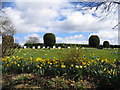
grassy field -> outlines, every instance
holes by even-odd
[[[70,49],[49,49],[51,50],[47,49],[22,49],[20,50],[16,50],[18,51],[11,56],[15,56],[23,57],[27,58],[32,57],[34,59],[39,57],[43,59],[55,59],[53,58],[59,59],[60,58],[59,53],[66,52],[68,52],[66,51]],[[83,54],[86,58],[99,57],[99,58],[112,60],[117,59],[118,61],[119,58],[118,57],[120,54],[118,51],[120,50],[116,49],[101,49],[89,48],[85,48],[83,49],[82,50]]]

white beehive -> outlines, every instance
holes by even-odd
[[[31,47],[34,49],[35,49],[35,46]]]
[[[58,47],[58,49],[61,49],[61,47]]]
[[[70,47],[71,46],[67,47],[70,48]]]
[[[40,46],[38,46],[38,49],[40,49]]]
[[[26,49],[26,46],[22,47],[25,49]]]
[[[56,48],[54,45],[53,48]]]

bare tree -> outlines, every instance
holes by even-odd
[[[11,20],[7,15],[6,17],[6,13],[4,11],[0,11],[0,35],[12,35],[13,36],[14,35],[16,30],[15,29],[13,25],[12,24]]]
[[[38,38],[34,36],[35,37],[28,37],[28,41],[27,39],[26,43],[35,44],[33,43],[38,43],[39,41],[39,39]]]

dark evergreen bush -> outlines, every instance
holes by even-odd
[[[104,49],[105,48],[109,48],[110,46],[109,42],[108,41],[104,41],[103,44]]]
[[[46,47],[49,46],[49,47],[53,47],[55,45],[56,41],[55,35],[52,33],[46,33],[43,38],[44,39],[44,43]]]
[[[13,36],[9,35],[3,35],[2,38],[2,57],[12,55],[10,54],[14,54],[13,53],[14,49],[13,51],[14,45],[14,40]]]
[[[92,47],[98,47],[99,43],[100,45],[100,40],[98,36],[96,35],[91,35],[89,39],[89,46]]]

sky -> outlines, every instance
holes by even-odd
[[[84,44],[88,44],[88,40],[91,35],[98,35],[100,39],[100,44],[103,44],[104,41],[108,41],[113,45],[118,44],[118,28],[112,29],[118,22],[118,13],[114,13],[115,10],[117,10],[117,6],[111,9],[109,13],[105,19],[101,20],[100,16],[103,17],[107,14],[107,12],[103,13],[100,12],[104,9],[103,8],[102,6],[95,12],[94,13],[95,8],[93,5],[93,9],[89,10],[81,10],[80,8],[85,5],[76,2],[74,3],[66,1],[67,0],[56,0],[59,2],[47,2],[49,1],[43,2],[35,2],[33,1],[29,2],[25,2],[25,0],[14,0],[14,2],[8,2],[4,4],[4,8],[1,9],[6,12],[7,16],[11,19],[12,23],[16,29],[16,34],[14,35],[15,41],[16,42],[21,44],[22,46],[28,39],[28,37],[34,36],[39,38],[39,42],[42,43],[43,43],[43,37],[45,33],[54,33],[56,37],[56,42],[59,43],[67,43]]]

